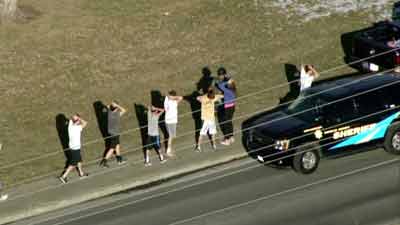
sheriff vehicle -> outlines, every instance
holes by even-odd
[[[368,146],[381,144],[387,152],[400,155],[400,74],[393,72],[381,74],[367,75],[358,77],[344,78],[316,85],[302,92],[298,98],[289,105],[254,116],[243,123],[242,140],[250,155],[264,163],[277,163],[283,165],[291,165],[296,171],[306,174],[311,173],[317,169],[321,156],[335,156],[357,150],[361,150]]]

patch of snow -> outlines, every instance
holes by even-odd
[[[369,20],[374,20],[391,19],[392,7],[395,0],[254,0],[254,4],[257,8],[261,5],[266,8],[277,8],[289,18],[297,18],[305,22],[335,14],[345,14],[358,11],[362,11],[369,12]]]

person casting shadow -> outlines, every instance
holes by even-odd
[[[161,109],[164,109],[164,102],[165,96],[163,96],[159,90],[152,90],[150,94],[151,94],[151,105]],[[162,113],[159,119],[159,126],[164,138],[163,144],[166,150],[168,147],[168,142],[169,136],[165,121],[165,113]]]
[[[65,165],[64,169],[66,169],[68,167],[70,158],[69,140],[68,131],[68,125],[69,119],[64,115],[66,114],[58,114],[55,119],[56,119],[56,127],[60,143],[62,147],[63,152],[66,159]]]
[[[287,63],[283,66],[285,67],[285,72],[287,81],[289,84],[289,91],[284,97],[280,98],[280,104],[286,103],[293,100],[297,98],[300,92],[299,83],[295,81],[300,78],[299,76],[299,72],[296,66],[296,65],[291,64]]]

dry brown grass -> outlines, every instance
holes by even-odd
[[[224,65],[235,75],[241,94],[257,91],[286,81],[283,68],[283,63],[313,62],[321,71],[342,63],[340,44],[340,34],[366,25],[365,15],[333,16],[303,24],[288,20],[281,14],[275,11],[267,12],[254,8],[252,3],[239,0],[222,1],[204,0],[183,1],[179,0],[140,0],[136,1],[126,0],[111,1],[107,0],[20,0],[24,6],[31,6],[42,14],[25,24],[8,24],[0,27],[0,90],[2,102],[0,124],[2,130],[0,140],[5,145],[0,154],[0,165],[4,166],[50,153],[57,152],[55,156],[37,160],[18,166],[0,170],[0,177],[9,184],[62,168],[64,160],[55,126],[55,116],[60,113],[68,115],[79,111],[90,123],[84,134],[84,142],[101,138],[91,104],[98,99],[107,102],[116,98],[131,111],[123,120],[123,131],[137,126],[132,104],[149,102],[149,90],[157,89],[164,93],[170,88],[174,88],[184,95],[193,92],[195,82],[200,78],[202,67],[208,65],[215,71],[219,65]],[[288,90],[281,89],[241,100],[237,115],[244,115],[275,104]],[[102,141],[85,147],[87,161],[102,155]],[[122,136],[123,146],[139,146],[139,136],[138,131]],[[183,132],[193,129],[190,116],[181,120],[179,131]],[[180,112],[190,111],[189,106],[185,103]]]

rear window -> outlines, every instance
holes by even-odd
[[[388,24],[384,24],[386,25],[379,25],[373,29],[365,32],[364,35],[368,38],[372,39],[379,42],[385,42],[385,43],[391,40],[393,39],[391,38],[400,39],[400,29],[395,26]]]

